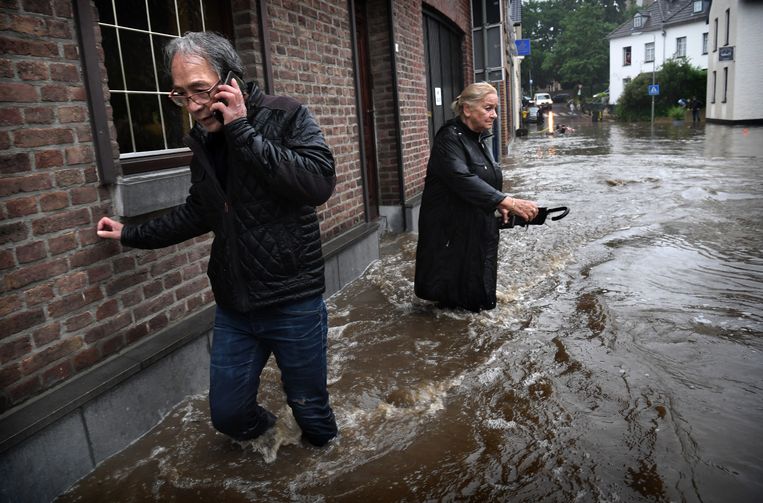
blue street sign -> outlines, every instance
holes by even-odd
[[[651,96],[655,96],[660,95],[660,88],[659,84],[651,84],[653,85],[648,85],[648,95]]]
[[[519,56],[526,56],[531,54],[530,39],[517,39],[515,41],[517,52]]]

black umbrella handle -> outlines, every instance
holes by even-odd
[[[544,224],[546,219],[550,214],[562,212],[563,214],[551,217],[551,220],[559,220],[563,218],[569,213],[569,209],[563,206],[562,207],[550,208],[540,207],[537,216],[529,222],[521,217],[514,214],[510,215],[507,223],[503,223],[502,217],[498,216],[499,229],[506,229],[518,226],[522,227],[526,227],[529,225],[540,225]]]
[[[569,213],[569,209],[567,207],[561,206],[562,207],[551,208],[545,211],[548,216],[552,213],[556,213],[561,212],[563,213],[560,215],[551,217],[551,220],[555,221],[559,220],[563,218]]]

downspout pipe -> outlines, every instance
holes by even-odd
[[[271,45],[269,27],[270,22],[267,7],[267,0],[257,0],[256,4],[260,42],[263,70],[263,83],[265,94],[274,94],[274,89],[271,56]]]
[[[397,65],[397,60],[395,46],[395,30],[393,10],[394,8],[394,0],[388,0],[388,16],[390,39],[390,58],[392,65],[392,85],[394,109],[394,122],[396,129],[397,161],[398,167],[399,189],[399,195],[402,212],[402,217],[403,231],[408,230],[406,211],[406,205],[404,175],[403,162],[401,121],[400,119]]]

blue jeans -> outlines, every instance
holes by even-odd
[[[324,445],[337,434],[336,420],[330,406],[327,385],[327,310],[321,295],[246,313],[240,313],[217,307],[212,348],[210,374],[210,406],[212,422],[216,429],[238,440],[254,439],[275,423],[275,416],[257,403],[260,375],[272,352],[281,373],[281,378],[289,405],[306,441],[318,446]]]

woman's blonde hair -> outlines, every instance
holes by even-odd
[[[451,105],[452,111],[462,117],[463,115],[464,104],[474,105],[481,102],[488,94],[498,94],[498,93],[494,86],[486,82],[481,82],[477,83],[472,83],[466,87]]]

